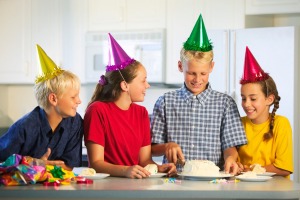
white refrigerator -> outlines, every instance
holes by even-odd
[[[215,68],[210,76],[210,81],[213,89],[229,94],[236,100],[241,116],[244,116],[245,114],[241,107],[240,86],[239,81],[242,76],[244,64],[245,49],[247,45],[250,50],[264,71],[270,73],[277,85],[279,93],[281,97],[280,106],[276,113],[287,117],[291,124],[293,131],[294,161],[294,174],[291,176],[293,180],[299,182],[300,178],[299,173],[299,147],[300,122],[299,118],[300,108],[300,98],[299,91],[300,81],[298,81],[300,72],[299,52],[299,29],[296,27],[273,27],[269,28],[260,28],[233,30],[207,30],[209,37],[213,43],[214,49]]]

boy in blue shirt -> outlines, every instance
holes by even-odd
[[[34,158],[44,159],[46,164],[60,166],[67,170],[71,170],[75,167],[81,166],[83,127],[83,120],[76,110],[81,101],[79,97],[80,85],[80,80],[76,75],[57,66],[47,55],[38,44],[37,48],[42,72],[36,79],[34,88],[38,106],[32,111],[24,116],[13,124],[9,129],[0,139],[0,162],[5,161],[11,154],[19,154],[23,156],[30,156]]]

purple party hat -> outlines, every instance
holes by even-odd
[[[108,33],[109,37],[109,55],[108,66],[107,64],[106,69],[107,73],[109,71],[121,70],[125,68],[129,65],[133,63],[135,60],[129,57],[127,54],[112,36],[110,33]]]

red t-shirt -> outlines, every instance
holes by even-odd
[[[148,113],[145,107],[132,103],[128,110],[122,110],[112,102],[100,102],[98,101],[91,104],[86,111],[84,119],[84,142],[91,141],[104,147],[104,159],[105,161],[113,164],[129,166],[139,164],[139,154],[141,147],[151,145],[150,124]]]

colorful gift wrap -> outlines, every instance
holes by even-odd
[[[23,156],[15,154],[13,154],[5,161],[0,164],[0,185],[2,184],[8,186],[34,184],[38,182],[42,182],[47,181],[46,185],[53,185],[58,186],[61,184],[63,185],[70,184],[72,180],[75,176],[73,172],[69,171],[57,166],[49,165],[45,165],[45,161],[27,156]]]
[[[77,180],[77,184],[93,184],[93,180],[89,179],[86,179],[82,180]]]
[[[34,159],[27,156],[22,157],[22,156],[17,154],[13,154],[4,161],[5,162],[0,163],[0,184],[3,184],[7,186],[18,185],[34,184],[37,182],[43,181],[47,179],[45,167],[36,165],[34,165],[38,162],[34,161],[39,159]],[[41,161],[38,163],[42,163]]]
[[[69,171],[57,166],[50,165],[46,165],[46,169],[48,173],[48,181],[53,182],[57,180],[60,180],[60,182],[62,185],[66,185],[71,183],[76,176],[75,175],[72,171]]]
[[[47,181],[43,182],[43,185],[46,186],[59,186],[60,185],[60,181],[56,180],[57,181],[51,182]]]
[[[7,158],[4,162],[0,163],[0,175],[5,173],[9,173],[10,171],[14,171],[15,167],[18,166],[22,158],[22,156],[15,154]]]

